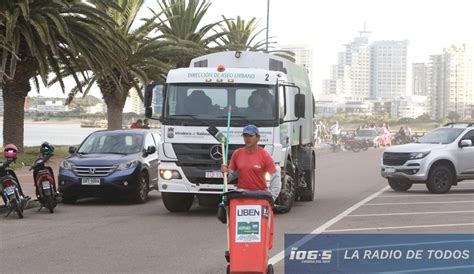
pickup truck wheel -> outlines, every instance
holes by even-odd
[[[436,194],[440,194],[447,193],[450,189],[453,183],[453,176],[452,171],[448,167],[443,165],[439,165],[432,168],[429,173],[428,182],[425,184],[430,192]]]
[[[408,190],[412,187],[412,183],[407,180],[403,179],[388,178],[388,182],[390,186],[393,190],[403,192]]]
[[[300,191],[299,198],[300,196],[300,201],[313,201],[314,199],[315,183],[315,161],[313,157],[312,156],[310,161],[311,161],[310,165],[311,169],[307,170],[305,170],[305,173],[304,178],[306,183],[306,187],[301,189]]]
[[[167,210],[171,212],[187,212],[191,208],[194,198],[194,194],[180,193],[174,193],[162,192],[161,194],[164,205]]]
[[[286,173],[282,179],[282,186],[281,191],[276,201],[274,209],[274,213],[286,213],[290,211],[294,202],[296,194],[295,182],[293,169],[287,166]]]

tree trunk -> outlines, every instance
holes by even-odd
[[[123,108],[129,92],[131,86],[122,85],[122,93],[115,88],[115,84],[111,81],[103,80],[99,80],[98,85],[101,91],[104,100],[107,106],[107,113],[108,129],[121,129],[123,121]]]
[[[3,141],[3,145],[10,144],[16,145],[20,152],[23,152],[24,144],[24,112],[25,98],[31,89],[29,81],[33,73],[28,69],[32,66],[22,62],[23,63],[18,63],[14,78],[5,83],[2,96],[3,96],[4,104]]]

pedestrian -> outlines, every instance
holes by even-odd
[[[149,129],[150,128],[149,123],[149,121],[146,117],[143,121],[143,125],[142,128]]]
[[[231,158],[229,165],[223,164],[221,166],[221,172],[227,172],[229,182],[236,178],[237,178],[237,189],[254,191],[259,190],[263,190],[270,191],[274,200],[276,200],[281,189],[281,180],[280,169],[274,162],[270,154],[264,149],[258,146],[260,135],[258,128],[254,125],[248,125],[243,128],[242,135],[244,140],[245,146],[234,151]],[[266,172],[270,174],[270,185],[269,190],[266,184],[265,176]]]
[[[335,121],[333,125],[332,125],[330,129],[331,131],[332,139],[332,143],[335,145],[339,144],[338,143],[340,133],[341,135],[341,130],[337,121]]]

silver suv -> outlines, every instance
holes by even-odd
[[[413,183],[425,183],[429,191],[433,193],[439,194],[448,192],[452,185],[456,185],[460,181],[474,178],[474,123],[449,123],[442,127],[436,128],[419,139],[415,143],[391,147],[385,150],[383,156],[381,166],[381,175],[387,179],[391,188],[397,191],[406,191],[411,188]]]

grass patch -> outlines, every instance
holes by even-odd
[[[40,146],[34,146],[32,147],[25,147],[23,153],[18,153],[16,161],[10,167],[14,169],[25,166],[31,166],[33,162],[41,156],[40,151]],[[63,159],[69,156],[69,146],[55,146],[55,152],[53,157],[48,162],[56,163],[60,163]],[[0,147],[1,151],[3,152],[3,147]],[[5,161],[4,157],[0,161]]]

